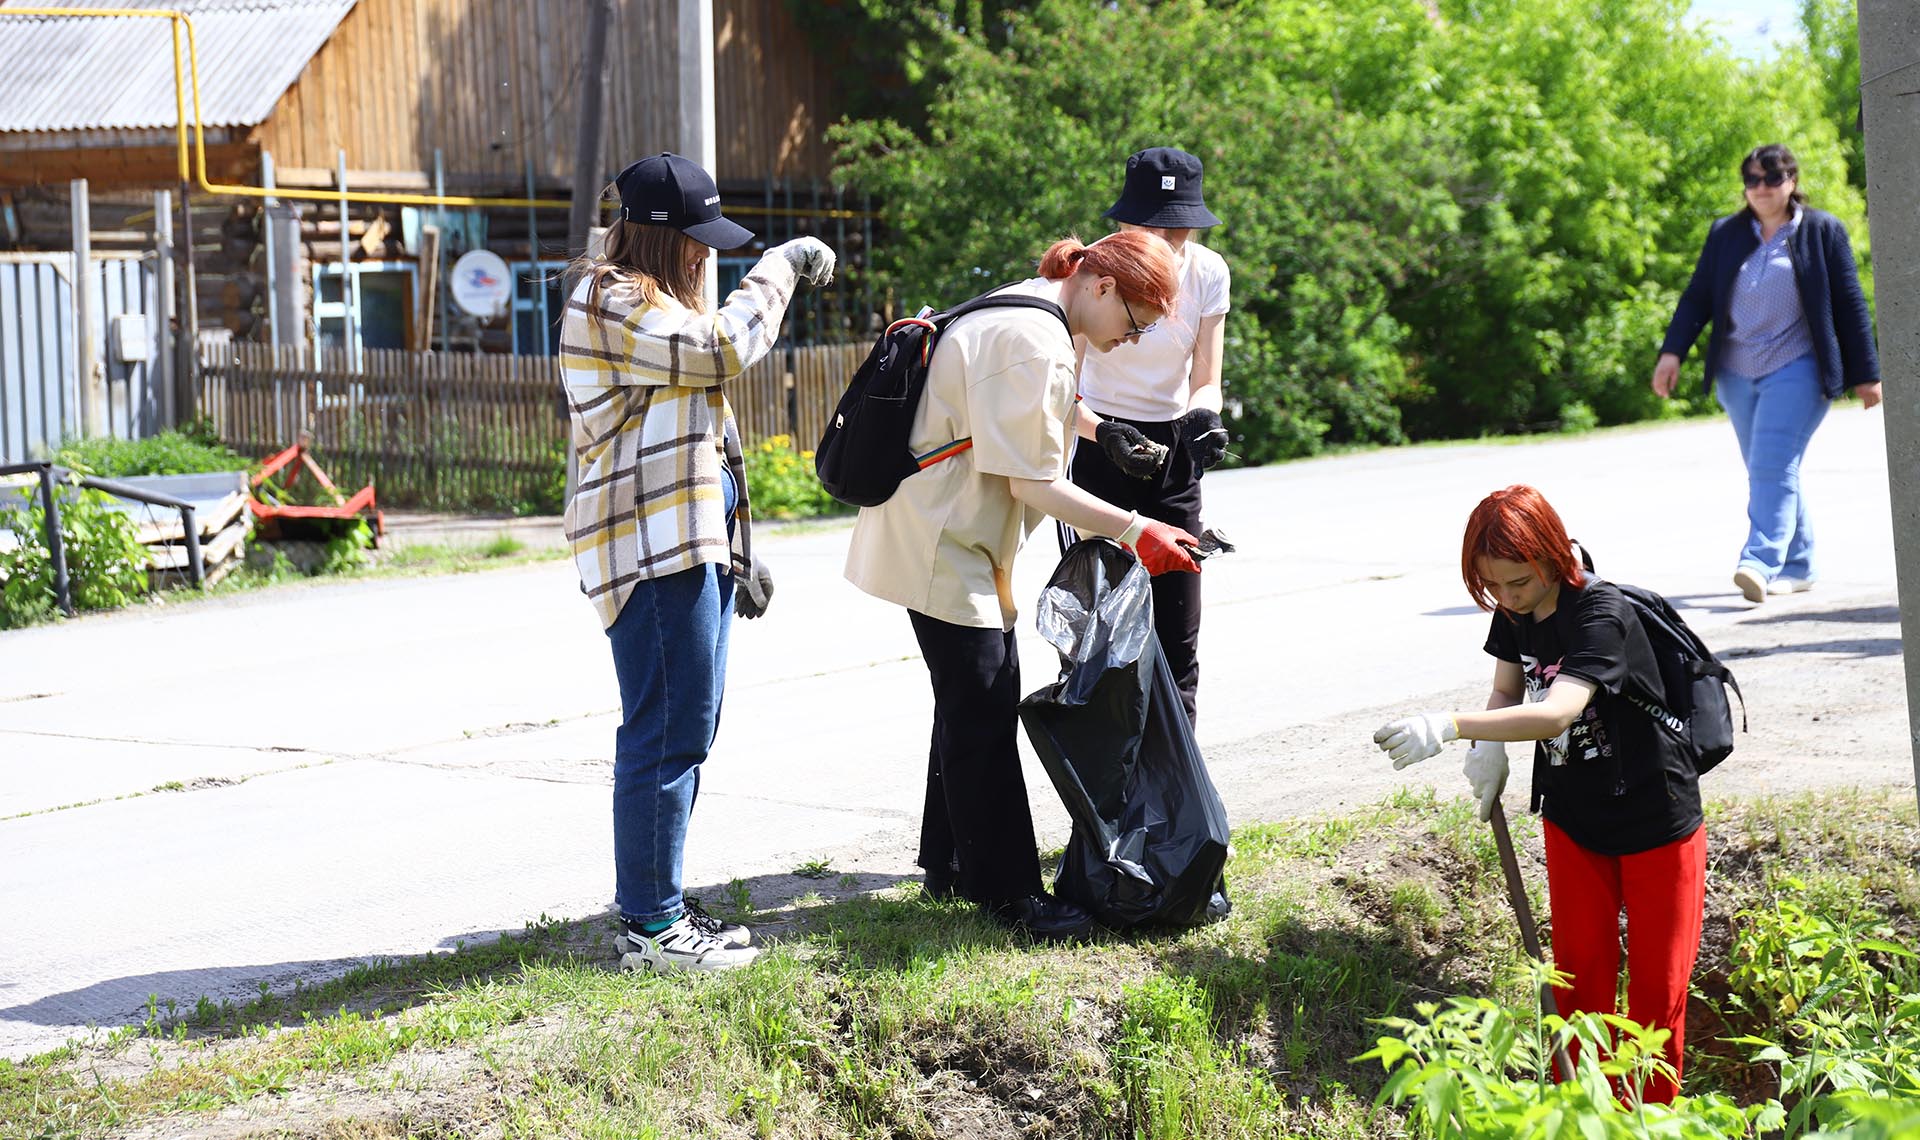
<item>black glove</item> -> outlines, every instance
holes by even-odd
[[[742,619],[754,619],[764,615],[774,591],[774,583],[766,564],[755,557],[751,573],[737,577],[735,593],[735,614]]]
[[[1175,421],[1175,429],[1194,461],[1202,470],[1214,467],[1224,458],[1229,436],[1218,412],[1203,408],[1194,408]]]
[[[1118,469],[1129,476],[1144,479],[1153,477],[1165,460],[1169,449],[1148,439],[1141,431],[1129,425],[1109,420],[1101,420],[1096,429],[1095,440]]]

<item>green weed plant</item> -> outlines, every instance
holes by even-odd
[[[67,442],[54,456],[54,463],[105,478],[249,470],[255,463],[199,432],[171,430],[141,439],[94,438]]]
[[[1808,904],[1805,879],[1785,875],[1776,905],[1743,911],[1736,920],[1744,933],[1734,947],[1730,1003],[1769,1027],[1765,1032],[1738,1037],[1736,1042],[1756,1048],[1752,1061],[1779,1067],[1781,1101],[1791,1106],[1786,1133],[1800,1135],[1813,1120],[1828,1128],[1852,1125],[1864,1104],[1891,1098],[1920,1103],[1920,955],[1899,941],[1886,917],[1862,901],[1829,912]]]
[[[103,492],[79,488],[76,480],[59,505],[61,538],[73,605],[80,612],[123,607],[146,593],[148,557],[132,519],[112,505],[112,499]],[[58,612],[53,559],[46,538],[46,513],[35,489],[27,489],[14,509],[0,508],[0,522],[14,539],[11,549],[0,551],[0,629],[17,628],[49,619]]]

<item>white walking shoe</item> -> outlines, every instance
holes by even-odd
[[[664,930],[649,934],[630,927],[616,939],[616,948],[620,953],[620,967],[623,971],[661,973],[716,971],[748,965],[758,956],[758,949],[729,942],[706,931],[688,914],[684,913]]]
[[[1733,582],[1748,602],[1758,603],[1764,601],[1768,591],[1768,582],[1755,568],[1745,565],[1740,565],[1733,574]]]
[[[1793,577],[1782,575],[1772,580],[1767,587],[1767,593],[1771,595],[1785,595],[1808,591],[1814,587],[1814,580],[1809,578]]]

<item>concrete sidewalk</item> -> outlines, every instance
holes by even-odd
[[[611,904],[609,761],[618,700],[605,640],[565,560],[479,574],[350,582],[251,594],[0,634],[0,1022],[0,1055],[18,1057],[52,1047],[86,1026],[139,1022],[151,993],[187,1006],[333,975],[358,959],[441,948],[541,918],[589,916]],[[1880,416],[1843,404],[1817,437],[1805,473],[1822,540],[1820,589],[1750,610],[1727,580],[1744,523],[1744,481],[1730,431],[1720,421],[1524,444],[1404,449],[1208,476],[1208,517],[1238,541],[1240,552],[1208,563],[1199,736],[1237,824],[1353,805],[1410,782],[1461,794],[1457,758],[1394,774],[1366,740],[1383,715],[1485,698],[1484,617],[1468,603],[1457,570],[1460,524],[1486,490],[1523,480],[1542,487],[1613,578],[1667,591],[1712,644],[1757,647],[1739,669],[1757,709],[1754,740],[1714,777],[1718,791],[1798,786],[1803,726],[1773,718],[1808,665],[1858,698],[1814,731],[1859,739],[1832,769],[1850,783],[1909,781],[1887,496]],[[768,618],[735,624],[726,718],[705,776],[688,852],[688,884],[710,889],[739,877],[751,888],[814,858],[883,883],[911,873],[932,702],[905,614],[844,584],[845,526],[769,533],[759,545],[780,585]],[[1050,787],[1030,762],[1029,787],[1043,843],[1059,843],[1069,826]],[[1033,599],[1056,559],[1045,531],[1018,564],[1016,597]],[[1020,625],[1027,692],[1052,679],[1054,655],[1032,632],[1030,611]],[[1846,623],[1850,641],[1801,637],[1799,619]]]

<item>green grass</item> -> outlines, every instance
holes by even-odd
[[[510,534],[502,533],[483,544],[411,544],[392,547],[379,555],[370,569],[362,572],[362,576],[385,577],[459,573],[559,560],[569,557],[567,549],[556,547],[530,547]]]
[[[1215,925],[1050,946],[1025,944],[962,903],[927,901],[913,883],[874,893],[816,883],[800,900],[755,900],[738,880],[710,908],[756,916],[770,949],[751,969],[703,978],[646,978],[615,973],[609,917],[534,924],[520,935],[443,954],[373,963],[333,981],[237,1006],[155,999],[146,1025],[0,1068],[0,1117],[20,1136],[105,1136],[166,1120],[170,1135],[188,1135],[234,1105],[262,1116],[266,1136],[718,1137],[1394,1137],[1408,1135],[1408,1116],[1371,1107],[1383,1079],[1379,1066],[1355,1063],[1381,1032],[1373,1020],[1454,994],[1479,994],[1525,1007],[1531,999],[1492,844],[1466,802],[1418,791],[1347,816],[1245,828],[1236,833],[1229,879],[1235,913]],[[1728,965],[1725,926],[1740,908],[1764,903],[1788,874],[1807,882],[1802,902],[1873,903],[1911,941],[1919,844],[1908,794],[1849,793],[1720,805],[1712,811],[1708,931],[1697,977],[1707,998]],[[1690,1052],[1690,1088],[1771,1096],[1709,1033]],[[1539,826],[1524,816],[1513,821],[1527,874],[1538,880]]]

